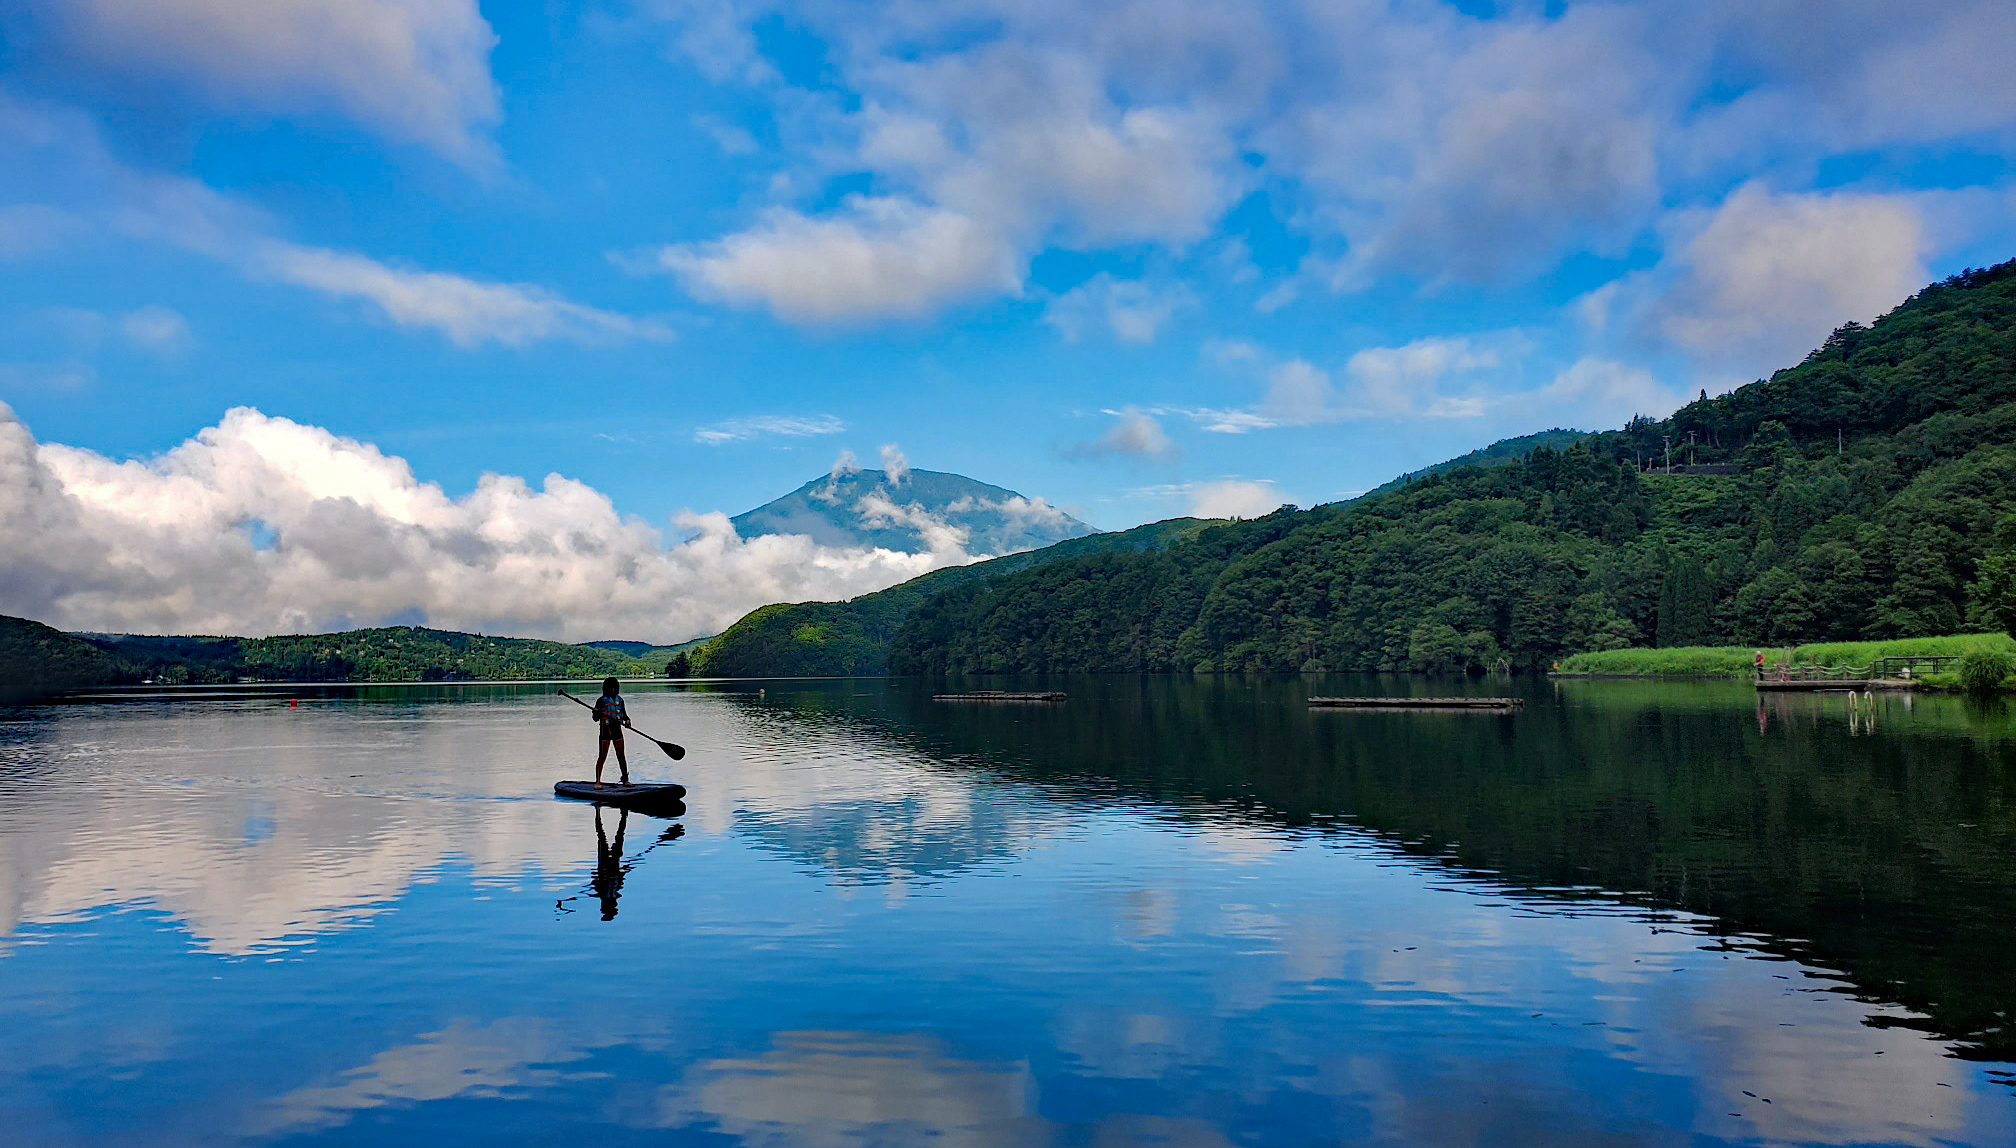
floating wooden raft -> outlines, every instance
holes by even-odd
[[[1509,710],[1523,708],[1524,699],[1504,697],[1309,697],[1308,705],[1313,708],[1380,709]]]
[[[1060,702],[1065,700],[1066,693],[1059,691],[1016,692],[1010,691],[980,691],[974,692],[933,695],[933,700],[961,702],[973,701],[996,702]]]

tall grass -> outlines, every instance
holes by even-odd
[[[1740,677],[1753,673],[1754,646],[1724,646],[1710,647],[1631,648],[1573,655],[1560,663],[1561,673],[1598,675]],[[1878,657],[1912,655],[1959,655],[1972,648],[1983,647],[2016,654],[2016,639],[2002,632],[1868,641],[1816,643],[1793,648],[1793,664],[1865,667]],[[1776,667],[1784,658],[1783,648],[1765,648],[1767,666]]]
[[[1752,673],[1754,648],[1732,647],[1629,648],[1573,655],[1560,663],[1559,672],[1570,674],[1653,676],[1738,677]],[[1775,658],[1773,652],[1767,651],[1767,661]]]

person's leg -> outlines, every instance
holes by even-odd
[[[610,746],[610,741],[606,739],[601,739],[595,764],[595,783],[600,786],[605,762]]]
[[[622,784],[629,785],[630,781],[627,770],[627,761],[625,753],[624,739],[618,738],[613,742],[619,766]]]

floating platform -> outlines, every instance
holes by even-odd
[[[979,691],[975,692],[932,695],[934,701],[958,702],[1029,702],[1052,703],[1065,701],[1067,695],[1061,691],[1016,692],[1012,691]]]
[[[1519,698],[1499,697],[1310,697],[1306,701],[1311,708],[1337,709],[1494,711],[1506,711],[1524,708],[1524,700]]]

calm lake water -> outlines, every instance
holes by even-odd
[[[0,711],[0,1134],[7,1145],[436,1144],[1467,1145],[2016,1144],[2016,718],[1949,697],[1756,696],[1746,685],[1123,677],[1067,678],[1062,706],[935,704],[917,682],[850,681],[627,690],[638,726],[691,748],[680,765],[635,742],[632,771],[692,787],[683,818],[624,817],[549,796],[554,779],[591,775],[593,726],[548,687],[370,688],[335,697],[127,700]],[[1525,692],[1518,715],[1308,712],[1306,693],[1448,692]]]

